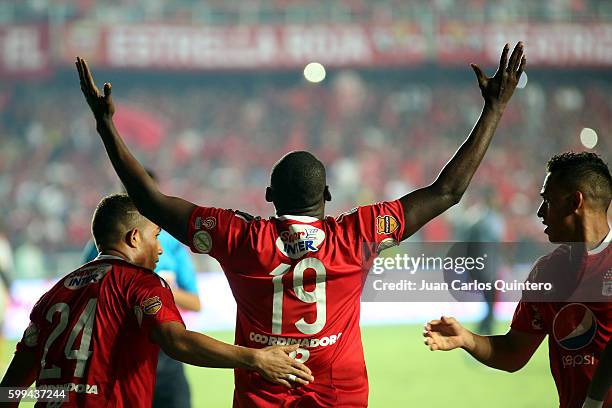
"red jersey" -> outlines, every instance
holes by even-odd
[[[295,358],[304,363],[312,370],[315,381],[307,386],[291,390],[266,382],[257,372],[235,369],[235,406],[264,406],[266,401],[272,406],[291,406],[290,400],[305,406],[367,406],[368,383],[359,326],[360,314],[360,296],[368,270],[380,250],[398,243],[403,233],[404,212],[399,200],[358,208],[337,218],[327,217],[322,220],[306,216],[285,216],[248,220],[239,212],[221,209],[197,207],[190,217],[189,239],[193,252],[209,254],[219,261],[226,275],[237,304],[236,343],[242,346],[260,348],[275,344],[283,345],[300,344]]]
[[[86,264],[63,278],[37,302],[30,315],[31,322],[17,346],[17,352],[36,352],[40,359],[39,373],[36,382],[37,386],[57,386],[68,390],[69,402],[61,406],[114,407],[151,407],[159,346],[149,340],[150,329],[156,324],[172,321],[184,323],[174,303],[173,295],[165,282],[153,272],[112,256],[100,256],[95,260]]]
[[[567,302],[519,302],[512,321],[511,327],[517,331],[548,335],[550,367],[559,394],[560,408],[580,408],[586,397],[588,387],[600,359],[600,355],[612,336],[612,255],[612,230],[600,247],[588,253],[581,262],[580,272],[576,274],[580,280],[577,289],[569,298]],[[568,256],[570,252],[568,247],[562,246],[536,263],[534,270],[538,275],[551,276],[563,270],[562,265],[570,263]],[[612,408],[612,393],[608,393],[603,407]],[[577,278],[571,275],[572,280]],[[593,292],[594,287],[598,293]]]

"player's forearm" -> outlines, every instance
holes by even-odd
[[[116,172],[139,211],[148,218],[155,222],[154,215],[152,219],[151,205],[155,202],[155,198],[159,193],[156,185],[144,168],[132,154],[127,146],[119,134],[111,118],[105,117],[103,118],[96,118],[96,128],[101,137],[110,160]]]
[[[492,368],[510,372],[516,371],[523,367],[525,363],[522,358],[513,351],[505,335],[489,336],[483,336],[470,332],[463,348],[471,355],[480,362]]]
[[[203,367],[222,368],[241,368],[254,369],[257,363],[256,350],[228,344],[202,334],[186,330],[180,337],[180,339],[175,339],[169,350],[163,349],[170,357],[189,364]]]
[[[197,312],[201,310],[201,304],[198,295],[188,292],[179,288],[172,288],[173,293],[176,305],[184,309]]]
[[[599,401],[603,401],[612,386],[612,342],[608,342],[608,344],[601,355],[598,366],[590,384],[587,395],[591,399]]]
[[[482,112],[476,124],[468,137],[452,158],[445,166],[435,182],[441,191],[454,197],[461,197],[466,190],[473,176],[481,162],[489,145],[503,113],[504,107],[500,105],[485,104]]]

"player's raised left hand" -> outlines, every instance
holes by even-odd
[[[270,346],[257,351],[255,368],[264,378],[276,384],[280,384],[290,388],[296,385],[306,385],[314,380],[308,367],[288,355],[298,349],[297,345],[289,346]]]
[[[503,110],[510,99],[524,70],[526,63],[526,58],[523,52],[523,43],[518,41],[508,61],[509,44],[505,45],[501,55],[499,66],[493,77],[487,77],[478,65],[470,64],[476,75],[480,89],[486,105],[492,108]]]
[[[94,115],[97,120],[111,119],[115,111],[115,106],[114,106],[111,94],[111,83],[105,83],[103,89],[103,94],[101,94],[94,82],[92,75],[85,60],[77,56],[75,64],[79,75],[81,89]]]
[[[427,323],[424,330],[423,335],[425,338],[424,343],[431,351],[439,350],[448,351],[453,349],[467,346],[470,339],[469,333],[455,318],[443,316],[438,320],[433,320]]]

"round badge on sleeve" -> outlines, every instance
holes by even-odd
[[[206,254],[209,253],[212,248],[212,238],[210,234],[206,231],[199,231],[194,234],[193,239],[193,243],[194,247],[198,252]]]

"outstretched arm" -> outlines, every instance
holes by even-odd
[[[523,55],[523,46],[520,41],[514,49],[508,62],[508,44],[504,47],[498,69],[493,77],[488,78],[477,65],[472,64],[485,102],[483,110],[475,126],[466,140],[452,158],[445,166],[435,181],[431,185],[408,194],[400,199],[405,213],[403,239],[407,238],[413,234],[429,221],[459,202],[484,156],[505,108],[513,93],[526,64],[526,59]]]
[[[521,369],[529,360],[535,352],[545,336],[540,334],[520,332],[512,329],[504,335],[488,336],[483,336],[473,333],[462,326],[455,318],[442,316],[440,320],[433,320],[427,323],[424,331],[425,343],[432,351],[439,350],[447,351],[457,348],[462,348],[483,364],[493,368],[511,372]]]
[[[255,349],[227,344],[202,334],[186,330],[184,326],[177,322],[168,322],[157,325],[152,332],[152,338],[164,351],[170,357],[189,364],[206,367],[227,368],[244,368],[258,371],[263,377],[272,382],[290,387],[292,386],[291,382],[304,385],[314,380],[309,369],[305,365],[290,357],[289,354],[297,349],[297,345],[287,346],[273,346],[262,349]]]
[[[105,83],[103,94],[100,93],[94,82],[93,78],[85,61],[77,56],[76,65],[80,80],[81,89],[96,119],[96,128],[103,141],[107,153],[115,170],[140,213],[168,232],[184,244],[188,245],[188,226],[189,218],[195,206],[194,204],[180,198],[167,196],[160,192],[155,181],[149,176],[143,167],[132,154],[116,129],[112,119],[115,109],[111,94],[111,83]]]
[[[600,358],[598,366],[589,386],[586,400],[582,408],[601,408],[608,392],[612,386],[612,342],[609,341]]]

